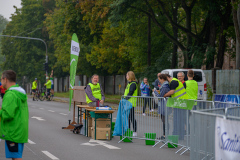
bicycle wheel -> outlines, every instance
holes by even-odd
[[[45,98],[45,95],[43,91],[42,93],[39,94],[39,98],[42,102]]]
[[[34,97],[35,101],[38,101],[39,97],[38,99],[38,93],[35,93]]]
[[[53,99],[53,95],[54,94],[50,93],[50,99],[48,100],[52,101]]]

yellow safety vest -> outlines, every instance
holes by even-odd
[[[92,93],[93,97],[95,97],[97,99],[102,100],[102,98],[100,84],[98,83],[95,85],[91,83],[87,84],[90,86]],[[85,94],[86,96],[86,101],[87,103],[94,102],[88,98],[87,94]]]
[[[37,82],[35,80],[32,84],[32,89],[36,89],[37,87]]]
[[[182,83],[182,81],[181,83],[178,79],[174,78],[170,81],[170,85],[172,81],[173,80],[178,81],[179,84],[177,88],[175,89],[174,94],[171,95],[172,98],[187,99],[188,99],[188,96],[184,87]]]
[[[186,92],[189,98],[190,99],[197,100],[198,96],[198,83],[194,80],[187,80],[189,81],[185,81],[186,85]]]
[[[124,95],[125,96],[127,96],[129,92],[131,84],[134,83],[136,84],[136,89],[133,94],[132,96],[137,96],[138,92],[137,83],[135,82],[132,82],[128,83],[128,84],[125,90]],[[133,97],[127,100],[132,103],[132,107],[136,107],[136,103],[137,99],[136,97]]]
[[[47,89],[51,89],[51,81],[49,79],[46,84],[45,82],[45,84]]]

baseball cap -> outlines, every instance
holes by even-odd
[[[37,78],[34,79],[37,80]]]

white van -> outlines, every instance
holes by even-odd
[[[197,80],[198,86],[198,100],[206,100],[207,98],[207,88],[205,75],[203,71],[204,70],[198,69],[192,69],[194,72],[194,78],[193,78],[196,82]],[[183,72],[185,75],[184,81],[187,81],[188,80],[187,75],[187,73],[189,69],[166,69],[160,72],[163,74],[168,74],[173,77],[176,78],[177,78],[177,76],[178,72]]]

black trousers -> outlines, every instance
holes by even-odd
[[[143,113],[145,113],[146,105],[148,104],[150,111],[151,109],[150,98],[145,97],[143,98],[144,100]]]
[[[135,133],[137,130],[137,124],[134,114],[134,108],[133,106],[130,110],[129,119],[128,118],[129,122],[128,120],[129,124],[129,129],[130,127],[131,121],[133,125],[133,129]]]

